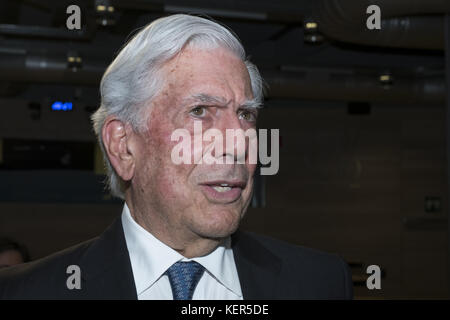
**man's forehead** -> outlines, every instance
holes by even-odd
[[[207,49],[193,47],[189,47],[184,49],[178,54],[164,64],[163,68],[167,70],[165,74],[173,79],[171,81],[178,82],[187,76],[190,80],[194,80],[199,77],[205,77],[212,79],[225,76],[236,81],[237,78],[244,77],[239,81],[246,80],[249,75],[244,61],[229,50],[221,47],[213,48],[205,48]]]
[[[202,49],[193,47],[184,49],[172,60],[167,63],[164,67],[166,71],[166,81],[165,96],[176,100],[176,105],[184,105],[196,102],[212,104],[220,106],[226,106],[232,102],[239,105],[243,104],[250,106],[258,104],[253,99],[251,84],[251,80],[244,62],[226,49],[220,47],[212,49]],[[222,56],[225,60],[217,57]],[[231,100],[232,97],[238,101]],[[205,55],[209,56],[206,60]]]

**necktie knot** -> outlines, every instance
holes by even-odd
[[[166,272],[169,278],[172,289],[174,300],[191,300],[195,289],[204,271],[204,267],[198,263],[194,261],[185,262],[178,261],[169,268]]]

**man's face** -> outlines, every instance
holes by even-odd
[[[148,124],[149,129],[140,140],[132,185],[135,195],[144,206],[144,215],[150,212],[150,216],[146,218],[151,226],[156,221],[160,222],[159,231],[172,236],[178,234],[194,238],[223,238],[235,231],[250,202],[256,164],[248,164],[248,139],[246,146],[246,154],[241,154],[235,149],[234,161],[239,157],[245,157],[245,164],[225,164],[226,158],[232,156],[225,151],[230,147],[225,143],[226,129],[240,129],[245,130],[256,127],[256,109],[243,107],[244,103],[253,99],[250,80],[246,66],[242,61],[227,50],[221,48],[206,50],[197,49],[188,47],[163,67],[163,73],[166,77],[163,89],[152,102]],[[171,141],[171,136],[175,129],[187,129],[194,145],[194,121],[201,121],[203,131],[213,128],[220,130],[224,138],[222,154],[214,154],[214,157],[223,159],[223,164],[178,164],[173,163],[171,157],[172,149],[180,141]],[[231,190],[214,187],[221,184],[228,184],[232,186]],[[209,143],[203,142],[203,152],[205,152]]]
[[[21,253],[16,250],[12,249],[0,253],[0,268],[11,266],[19,264],[24,263]]]

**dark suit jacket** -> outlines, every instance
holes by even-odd
[[[121,221],[120,217],[99,237],[33,262],[0,270],[0,299],[137,299],[136,289]],[[232,237],[232,247],[244,299],[352,299],[352,283],[348,266],[337,256],[293,245],[247,232],[238,231]],[[79,265],[81,272],[81,289],[68,289],[66,283],[69,276],[66,272],[68,265]]]

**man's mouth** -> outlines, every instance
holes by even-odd
[[[219,186],[212,186],[214,190],[216,190],[218,192],[224,192],[229,191],[233,188],[232,187],[226,184],[222,184]]]
[[[232,202],[236,200],[241,196],[242,190],[246,187],[246,183],[243,181],[213,181],[209,182],[203,183],[201,185],[203,191],[205,195],[209,200],[221,202]]]

